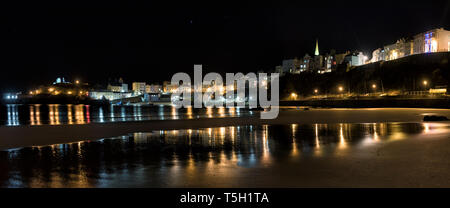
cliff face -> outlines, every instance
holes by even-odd
[[[287,75],[280,81],[281,97],[288,96],[292,91],[302,96],[314,95],[314,89],[319,89],[320,94],[334,94],[338,93],[338,86],[344,86],[344,92],[359,93],[359,94],[370,93],[374,91],[371,87],[374,83],[380,91],[382,87],[386,91],[392,90],[405,91],[418,91],[433,87],[449,85],[450,81],[450,52],[440,52],[442,53],[419,54],[406,57],[391,61],[373,63],[353,68],[347,72],[334,72],[321,75],[313,73],[304,73],[297,75]],[[426,85],[422,84],[424,80],[428,81]]]

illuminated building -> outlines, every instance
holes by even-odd
[[[132,84],[132,88],[133,92],[137,95],[144,94],[146,90],[146,83],[144,82],[133,82]]]
[[[440,52],[446,52],[450,51],[450,31],[445,30],[442,28],[427,31],[414,36],[411,38],[403,38],[399,39],[396,43],[385,46],[383,53],[380,53],[379,57],[374,59],[372,56],[372,62],[377,61],[383,60],[388,61],[393,60],[404,57],[409,55],[418,54]],[[373,54],[377,53],[378,48]]]
[[[435,52],[446,52],[450,51],[450,31],[445,30],[442,28],[438,28],[440,29],[435,29],[421,33],[415,36],[414,35],[414,40],[413,44],[414,44],[413,50],[414,54],[426,53]]]
[[[384,52],[385,56],[384,60],[389,61],[389,60],[393,60],[413,54],[413,46],[414,44],[412,39],[410,39],[402,38],[397,41],[393,44],[388,45],[384,47]]]
[[[375,63],[373,62],[384,61],[385,59],[385,50],[380,48],[377,49],[372,52],[372,57],[370,61],[370,62]]]
[[[282,72],[284,73],[288,73],[297,74],[301,72],[300,69],[300,65],[302,61],[296,58],[292,59],[290,59],[284,60],[282,62]]]
[[[130,92],[115,92],[107,90],[98,90],[96,91],[90,91],[89,93],[89,97],[96,100],[102,100],[104,99],[109,100],[113,100],[127,98],[132,97],[132,93]]]
[[[178,87],[178,85],[172,85],[171,82],[167,81],[164,81],[163,84],[163,89],[164,93],[171,93],[175,91]]]
[[[65,81],[65,78],[63,77],[58,77],[54,83],[53,81],[54,86],[56,84],[69,84],[70,82]]]
[[[365,64],[368,58],[361,52],[358,53],[354,52],[356,53],[351,53],[345,56],[344,61],[345,61],[351,66],[359,66]]]
[[[114,92],[128,92],[128,84],[124,83],[123,79],[121,78],[117,79],[119,80],[115,80],[113,81],[108,83],[107,88],[107,90]]]
[[[114,92],[128,92],[128,84],[122,83],[123,84],[119,84],[111,85],[113,84],[108,84],[107,89],[108,90]]]
[[[18,99],[18,98],[20,94],[21,93],[5,93],[4,95],[4,99],[7,100],[14,100]]]
[[[157,84],[152,84],[150,85],[146,85],[146,89],[145,92],[148,93],[161,93],[163,90],[162,86]]]

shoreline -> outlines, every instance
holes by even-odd
[[[445,97],[425,98],[405,98],[388,97],[384,98],[372,98],[368,99],[364,98],[342,99],[318,99],[296,100],[284,100],[280,101],[280,106],[304,106],[328,108],[391,108],[427,108],[446,109],[450,109],[450,98]]]
[[[0,150],[24,147],[49,145],[107,138],[124,135],[137,132],[149,132],[157,130],[169,130],[190,129],[209,128],[229,126],[260,125],[287,125],[295,123],[302,124],[321,124],[344,123],[386,123],[393,122],[412,123],[423,122],[422,120],[425,115],[439,115],[450,117],[450,109],[408,108],[381,108],[347,109],[343,108],[331,109],[316,109],[304,110],[293,108],[282,108],[277,119],[269,120],[263,120],[259,118],[259,112],[252,117],[199,118],[200,119],[134,121],[130,122],[97,123],[85,124],[59,125],[23,126],[4,126],[0,127],[0,133],[4,139],[0,141]]]

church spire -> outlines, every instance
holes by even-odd
[[[316,38],[316,46],[314,55],[317,56],[319,55],[319,49],[318,45],[318,41]]]

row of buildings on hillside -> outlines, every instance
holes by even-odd
[[[275,71],[282,75],[287,73],[296,74],[304,72],[315,72],[321,74],[337,70],[339,67],[348,70],[349,68],[375,62],[384,61],[389,61],[411,55],[418,54],[438,52],[446,52],[450,51],[450,31],[440,28],[424,32],[408,38],[402,38],[393,43],[377,49],[373,51],[370,59],[368,54],[356,51],[352,52],[348,51],[343,53],[337,53],[333,49],[329,53],[321,54],[319,52],[318,40],[316,43],[314,57],[307,54],[301,58],[288,59],[282,61],[282,65],[276,66]]]
[[[109,100],[109,101],[135,97],[142,97],[144,101],[161,101],[162,97],[166,98],[177,89],[177,85],[173,85],[168,81],[164,81],[162,85],[158,84],[148,84],[145,82],[131,82],[131,90],[128,84],[124,82],[122,78],[113,81],[109,81],[106,88],[100,86],[94,87],[78,80],[68,81],[63,77],[59,77],[52,84],[46,85],[42,85],[36,88],[29,90],[28,93],[16,92],[9,92],[4,94],[3,99],[11,102],[19,100],[23,98],[39,98],[65,96],[80,99],[90,98],[96,100]]]
[[[119,78],[117,81],[109,82],[105,90],[93,90],[89,92],[90,97],[94,99],[102,99],[113,100],[126,98],[138,96],[143,95],[150,95],[150,98],[154,99],[158,97],[162,94],[169,94],[173,92],[177,86],[173,85],[168,81],[164,81],[162,85],[158,84],[148,84],[145,82],[132,82],[130,91],[128,84],[124,83],[123,79]]]
[[[372,57],[371,62],[384,61],[388,61],[393,60],[407,56],[417,54],[439,52],[450,52],[450,31],[440,28],[424,32],[411,37],[403,38],[399,39],[394,43],[377,49],[372,53]]]

